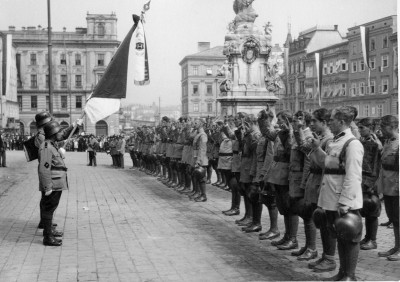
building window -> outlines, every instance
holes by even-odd
[[[365,69],[365,67],[364,60],[361,60],[360,63],[360,71],[362,71],[362,73]]]
[[[46,85],[45,83],[47,89],[48,87],[49,89],[49,76],[50,75],[46,74]]]
[[[356,95],[356,91],[357,87],[356,88],[356,83],[352,83],[351,86],[351,91],[350,92],[351,96],[355,96]]]
[[[98,35],[99,37],[103,37],[105,34],[105,29],[103,24],[99,24],[98,27]]]
[[[370,43],[370,51],[374,51],[376,48],[375,43],[375,39],[373,38],[371,38]]]
[[[206,71],[206,75],[209,76],[211,76],[213,72],[212,73],[212,68],[211,67],[207,67]]]
[[[67,100],[68,97],[66,95],[62,95],[61,97],[60,95],[61,101],[61,108],[62,110],[66,110],[67,108],[68,103]]]
[[[387,48],[388,46],[388,36],[384,36],[383,39],[382,46],[383,48]]]
[[[353,73],[357,72],[357,62],[352,62],[352,71]]]
[[[352,48],[352,54],[356,54],[357,52],[357,43],[353,43]]]
[[[383,116],[383,106],[384,105],[380,104],[378,105],[377,106],[377,114],[379,117]]]
[[[346,86],[347,86],[345,82],[343,85],[342,83],[341,90],[341,94],[342,96],[346,96]]]
[[[360,95],[364,95],[365,93],[364,89],[365,85],[365,83],[364,82],[360,82],[359,85],[359,93]]]
[[[32,54],[34,53],[30,54],[30,65],[36,65],[37,64],[36,55],[37,54]]]
[[[100,66],[104,66],[104,54],[97,54],[97,65]]]
[[[61,83],[60,87],[63,88],[67,88],[67,75],[61,75]]]
[[[103,73],[99,73],[98,75],[97,73],[97,83],[100,81],[103,76]]]
[[[199,104],[198,103],[194,103],[193,106],[193,111],[195,112],[199,112]]]
[[[369,90],[369,94],[375,94],[375,81],[374,80],[370,82]]]
[[[303,72],[304,70],[304,62],[300,62],[300,72]]]
[[[388,66],[388,55],[382,55],[382,66],[383,68],[387,68]]]
[[[80,75],[76,75],[75,78],[75,86],[78,87],[82,87],[82,76]]]
[[[207,111],[208,113],[212,113],[213,109],[213,104],[211,103],[207,103]]]
[[[81,54],[75,54],[75,65],[80,66],[81,64]]]
[[[388,79],[383,79],[382,82],[382,93],[387,94],[388,92]]]
[[[22,96],[18,95],[20,96],[17,96],[18,105],[19,107],[19,111],[22,112]]]
[[[369,60],[369,65],[372,70],[375,69],[375,57],[371,58]]]
[[[50,107],[49,108],[50,102],[49,96],[46,96],[46,111],[48,111]]]
[[[76,109],[81,109],[82,107],[82,96],[76,96]]]
[[[36,111],[37,109],[37,96],[31,96],[31,109],[32,111]]]
[[[48,54],[45,54],[45,65],[49,65],[49,59]]]
[[[63,52],[60,56],[60,64],[62,65],[66,65],[66,54],[64,53]]]
[[[299,88],[300,93],[304,93],[305,91],[305,86],[304,81],[300,81],[299,84],[299,86],[300,90]]]
[[[333,63],[330,63],[329,69],[329,73],[331,73],[332,75],[333,71]]]
[[[365,117],[369,117],[369,105],[364,105],[364,113],[363,113]]]
[[[297,62],[295,67],[296,71],[296,73],[299,73],[300,71],[300,64]]]
[[[31,75],[31,88],[37,88],[37,75]]]
[[[328,68],[327,64],[323,64],[323,74],[327,74],[328,72]]]
[[[294,64],[291,64],[290,67],[290,73],[293,74],[294,72]]]
[[[199,75],[198,74],[198,66],[193,66],[192,69],[192,74],[195,76]]]
[[[198,95],[199,93],[199,86],[196,84],[194,84],[192,90],[193,90],[192,94],[194,95]]]
[[[212,95],[213,93],[212,89],[212,85],[211,84],[207,84],[206,89],[206,94],[208,95]]]
[[[343,71],[347,71],[348,69],[348,63],[347,65],[346,60],[342,60],[341,63],[341,70]]]

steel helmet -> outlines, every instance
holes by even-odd
[[[52,122],[49,122],[44,125],[44,129],[45,137],[48,138],[57,133],[61,130],[61,127],[58,122],[54,121],[50,121]]]
[[[41,113],[36,114],[35,119],[37,128],[38,127],[40,127],[44,125],[52,120],[52,118],[49,112],[45,111],[43,112],[39,112]]]

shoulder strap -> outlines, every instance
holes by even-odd
[[[350,142],[355,141],[353,140],[358,140],[358,139],[354,137],[349,139],[345,142],[345,143],[342,148],[342,150],[339,156],[339,167],[344,168],[344,165],[343,165],[346,155],[347,148]]]

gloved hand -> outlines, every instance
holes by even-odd
[[[339,214],[340,217],[345,216],[343,215],[347,214],[350,209],[350,207],[349,206],[341,205],[339,204],[338,210],[337,210]]]
[[[45,192],[45,196],[49,196],[52,192],[52,190],[49,190]]]
[[[73,123],[74,128],[76,126],[82,126],[83,124],[83,119],[78,119],[74,122]]]

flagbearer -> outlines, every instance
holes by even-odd
[[[45,140],[41,145],[39,151],[39,188],[42,194],[41,207],[41,221],[44,226],[43,237],[44,235],[43,244],[49,246],[61,246],[62,240],[55,239],[55,235],[62,236],[62,233],[58,234],[54,234],[52,227],[53,214],[59,203],[62,192],[62,190],[68,190],[67,175],[67,169],[64,162],[62,152],[61,154],[56,141],[62,138],[62,130],[57,121],[51,121],[44,126]]]

